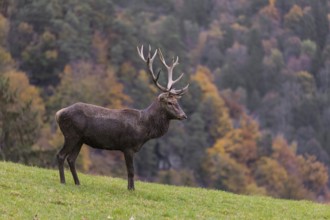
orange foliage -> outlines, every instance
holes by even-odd
[[[273,151],[272,156],[272,158],[276,160],[280,163],[285,166],[288,171],[289,169],[292,173],[293,172],[297,170],[296,157],[296,152],[295,154],[296,148],[296,144],[293,144],[289,145],[283,136],[278,136],[273,140],[272,147]]]
[[[252,193],[261,194],[265,194],[265,190],[258,186],[256,184],[251,174],[249,164],[257,158],[257,142],[260,136],[258,123],[243,113],[242,113],[240,121],[240,126],[227,132],[224,137],[218,139],[214,145],[214,146],[208,149],[206,160],[204,165],[205,169],[208,174],[209,182],[210,186],[227,190],[238,193],[243,193],[248,194]]]
[[[303,156],[298,156],[298,162],[300,171],[304,184],[308,189],[317,194],[322,192],[322,190],[325,190],[328,180],[328,171],[326,166],[322,163],[316,160],[316,158],[317,157],[308,155],[304,158]]]
[[[301,21],[301,20],[303,17],[303,11],[301,7],[297,5],[294,5],[290,10],[285,16],[285,21],[286,25],[290,26],[296,24]]]
[[[240,127],[232,130],[226,134],[223,138],[217,140],[214,146],[207,151],[211,154],[222,153],[227,153],[239,163],[245,164],[257,158],[257,141],[260,136],[258,124],[257,122],[252,120],[251,118],[244,114],[243,115],[240,121]]]
[[[285,186],[288,179],[288,175],[284,167],[281,166],[276,160],[266,157],[261,157],[263,158],[259,159],[255,166],[254,175],[256,181],[259,186],[262,186],[266,188],[269,195],[276,197],[280,197],[284,195],[285,190]]]
[[[269,5],[263,8],[260,12],[262,15],[265,15],[276,20],[279,20],[280,18],[280,14],[278,10],[275,6],[275,4],[276,0],[269,0]]]
[[[251,180],[249,176],[249,171],[246,166],[238,163],[233,159],[228,156],[228,154],[222,153],[217,154],[213,155],[209,153],[206,161],[203,165],[207,173],[208,185],[215,188],[226,190],[237,193],[247,193],[246,188],[251,184]]]

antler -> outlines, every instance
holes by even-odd
[[[184,73],[183,73],[175,80],[173,80],[173,69],[179,64],[179,60],[178,56],[174,62],[174,57],[173,59],[171,67],[167,65],[163,55],[160,49],[159,48],[158,52],[156,48],[155,52],[151,58],[150,56],[151,48],[149,44],[149,50],[147,59],[146,60],[143,54],[143,45],[142,45],[140,50],[137,46],[138,53],[139,55],[142,59],[147,64],[149,73],[150,73],[154,82],[158,88],[164,92],[168,92],[174,95],[176,95],[180,96],[187,92],[189,85],[189,84],[184,87],[183,89],[177,90],[172,87],[176,83],[183,77]],[[159,76],[161,71],[158,72],[157,77],[155,75],[152,66],[154,60],[157,53],[158,53],[160,59],[163,64],[166,68],[168,73],[168,79],[167,88],[166,88],[162,86],[158,83]]]
[[[141,48],[140,50],[138,46],[137,49],[139,55],[144,62],[146,62],[148,69],[149,72],[152,77],[153,81],[160,90],[164,92],[167,92],[167,89],[159,84],[158,81],[160,75],[160,71],[158,72],[157,77],[155,76],[152,65],[157,53],[157,49],[156,48],[155,52],[152,57],[150,57],[151,53],[151,47],[149,44],[149,50],[148,55],[146,60],[143,54],[143,46],[142,44]]]
[[[168,92],[169,92],[176,95],[183,95],[187,90],[189,86],[189,84],[184,87],[184,88],[179,90],[173,89],[173,85],[176,83],[183,77],[184,73],[180,73],[182,74],[175,80],[173,80],[173,70],[179,63],[179,58],[177,55],[175,62],[173,57],[172,64],[173,65],[169,66],[167,65],[163,55],[160,49],[158,54],[161,61],[166,68],[168,73],[168,79],[167,88]]]

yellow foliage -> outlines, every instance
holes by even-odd
[[[25,103],[32,102],[31,109],[38,112],[40,116],[40,120],[41,120],[41,116],[44,114],[45,110],[44,102],[40,96],[40,92],[38,88],[34,86],[29,84],[29,81],[27,76],[25,73],[14,70],[11,70],[5,73],[4,72],[4,76],[9,78],[10,82],[10,87],[12,91],[16,91],[17,96],[20,101],[20,102]]]
[[[3,67],[11,66],[14,62],[12,59],[11,55],[5,48],[7,41],[7,37],[9,29],[9,25],[7,20],[1,13],[0,15],[0,66],[3,70],[5,68]]]
[[[18,30],[21,32],[23,32],[31,34],[33,31],[33,27],[29,24],[25,22],[21,22],[18,27]]]
[[[206,104],[211,105],[207,107],[211,113],[215,117],[212,120],[211,130],[210,131],[213,137],[217,138],[222,136],[232,129],[232,124],[229,115],[229,111],[225,104],[224,100],[220,95],[216,86],[213,82],[213,77],[211,73],[207,67],[198,66],[196,73],[192,77],[192,81],[196,82],[200,88],[202,92],[202,101]]]
[[[302,178],[304,182],[308,187],[308,189],[316,193],[320,193],[324,188],[325,190],[328,180],[328,171],[326,166],[322,163],[316,160],[316,157],[314,156],[307,155],[305,159],[303,156],[298,156],[299,167]]]
[[[254,182],[252,180],[250,177],[250,173],[248,169],[245,165],[237,163],[234,159],[230,158],[227,154],[220,154],[207,157],[206,161],[203,165],[206,173],[207,171],[207,177],[209,182],[209,186],[216,188],[222,189],[237,193],[247,193],[247,187]]]
[[[280,13],[276,7],[275,8],[275,4],[276,0],[269,0],[269,5],[263,8],[260,12],[261,14],[274,19],[279,20],[281,18]]]
[[[0,64],[1,68],[8,66],[11,66],[14,62],[12,58],[10,53],[2,47],[0,47]]]
[[[303,15],[303,11],[301,7],[300,6],[295,4],[285,16],[285,21],[287,24],[291,23],[289,24],[294,24],[298,22],[302,19]]]
[[[205,97],[206,96],[210,96],[217,97],[219,96],[217,88],[215,84],[213,84],[213,77],[211,73],[207,67],[199,66],[198,65],[196,73],[192,76],[192,80],[193,80],[199,83],[199,85]]]
[[[130,78],[130,79],[136,76],[136,72],[134,68],[130,62],[124,62],[120,67],[120,71],[119,71],[123,78]]]
[[[295,74],[295,75],[303,91],[303,92],[306,96],[310,96],[315,94],[314,93],[316,92],[316,85],[314,77],[308,72],[306,71],[300,71],[296,73]]]
[[[41,39],[46,43],[50,43],[56,40],[56,37],[51,33],[48,31],[46,31],[42,34]]]
[[[302,17],[303,16],[303,12],[302,8],[298,5],[295,5],[290,9],[289,14],[290,15],[298,17]]]
[[[277,0],[269,0],[269,5],[273,7],[275,7],[276,1]]]
[[[29,123],[37,125],[33,129],[39,137],[33,137],[39,139],[35,142],[31,143],[33,149],[43,150],[49,146],[48,144],[49,140],[52,136],[49,127],[45,126],[42,129],[43,118],[45,111],[45,106],[43,101],[41,97],[40,98],[40,93],[38,88],[34,86],[29,84],[28,76],[24,73],[12,69],[3,73],[4,77],[9,78],[9,88],[15,95],[15,103],[9,107],[11,111],[15,111],[19,113],[29,105],[29,110],[31,110],[30,116],[36,114],[33,118],[34,121],[30,121],[30,118],[25,118],[26,114],[20,118],[20,122],[25,120]],[[45,145],[46,142],[45,148],[41,148]]]
[[[212,147],[207,149],[207,151],[209,155],[223,154],[225,153],[225,149],[227,145],[228,146],[232,144],[232,140],[229,140],[224,137],[225,138],[222,138],[218,139]]]
[[[279,164],[276,160],[266,157],[262,157],[262,158],[258,160],[254,174],[256,181],[258,185],[266,188],[268,193],[272,196],[277,197],[283,196],[283,195],[285,191],[285,187],[288,180],[288,175],[284,167]]]
[[[292,161],[292,158],[294,158],[296,154],[296,150],[297,146],[296,143],[292,143],[291,145],[288,144],[286,140],[283,136],[279,135],[274,138],[272,145],[273,152],[272,157],[277,160],[290,161]]]
[[[46,58],[50,60],[56,60],[58,56],[58,54],[57,50],[47,50],[45,53]]]
[[[208,153],[211,155],[218,154],[228,154],[238,162],[243,164],[247,162],[256,158],[257,156],[257,142],[260,136],[259,128],[258,123],[247,116],[243,115],[240,122],[241,126],[239,128],[233,129],[227,133],[224,137],[217,140],[214,146],[208,149]]]
[[[56,95],[49,100],[58,104],[59,108],[67,106],[76,102],[87,102],[111,108],[119,108],[123,107],[125,103],[130,101],[129,97],[123,93],[123,85],[119,83],[114,72],[111,67],[105,68],[98,66],[97,67],[87,62],[82,62],[74,66],[66,65],[62,74],[61,75],[61,82],[56,91]]]
[[[72,74],[72,69],[71,65],[67,65],[69,64],[65,65],[63,72],[63,74]]]
[[[210,29],[208,33],[208,36],[215,39],[220,39],[222,38],[224,34],[220,27],[219,21],[217,20],[213,21],[210,25]]]
[[[233,23],[231,26],[232,29],[237,32],[242,33],[242,34],[247,32],[248,30],[246,27],[238,23]]]
[[[92,48],[93,46],[96,62],[99,64],[103,64],[103,65],[107,64],[108,60],[107,56],[108,52],[108,40],[104,37],[102,36],[100,32],[99,33],[98,31],[94,33],[92,40]]]
[[[122,84],[118,82],[118,81],[113,70],[114,69],[108,68],[106,72],[108,74],[107,75],[103,82],[104,86],[104,89],[107,91],[106,96],[105,98],[109,99],[110,105],[109,103],[108,107],[115,108],[121,108],[125,105],[123,104],[131,101],[130,97],[123,93],[124,88]]]
[[[3,45],[5,44],[7,35],[9,30],[9,25],[7,20],[1,13],[0,16],[0,44]]]
[[[80,155],[82,163],[82,167],[83,171],[87,172],[88,171],[89,171],[92,164],[90,156],[90,150],[88,146],[84,145],[83,145],[81,149]]]

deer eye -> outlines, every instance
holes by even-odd
[[[173,104],[174,106],[174,103],[169,101],[168,100],[167,104],[172,106]]]

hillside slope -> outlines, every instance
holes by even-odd
[[[306,201],[293,201],[251,196],[242,196],[219,191],[196,188],[178,187],[147,183],[137,182],[135,192],[126,191],[126,180],[107,177],[85,175],[79,174],[82,185],[78,187],[74,185],[71,176],[67,170],[66,174],[68,184],[60,185],[57,171],[25,166],[6,162],[0,162],[0,219],[282,219],[330,219],[330,206]]]

